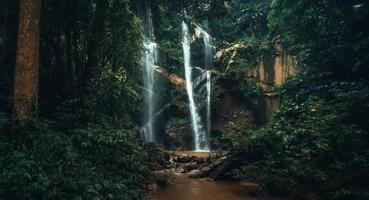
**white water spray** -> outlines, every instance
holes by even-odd
[[[211,125],[211,76],[211,71],[209,71],[213,69],[213,57],[215,52],[215,48],[213,38],[206,32],[202,30],[204,44],[205,52],[205,66],[207,70],[206,74],[206,78],[207,98],[207,141],[210,141]]]
[[[154,71],[154,66],[158,59],[157,45],[153,42],[150,42],[145,44],[146,52],[144,58],[145,73],[144,74],[144,83],[147,90],[145,97],[146,102],[145,102],[147,114],[146,115],[146,126],[145,126],[143,131],[144,137],[144,141],[147,142],[155,142],[155,135],[153,117],[155,110],[154,87],[155,82]]]
[[[201,119],[200,117],[195,103],[193,89],[192,73],[191,60],[191,51],[190,53],[191,47],[190,48],[191,42],[191,37],[190,37],[188,25],[184,22],[182,22],[182,35],[183,39],[182,43],[184,58],[184,62],[186,81],[187,95],[188,93],[190,111],[191,119],[191,123],[193,128],[195,148],[195,151],[208,151],[209,149],[209,145],[207,145],[207,139],[206,134],[202,127],[201,123]]]
[[[145,49],[145,54],[141,61],[145,68],[144,79],[144,85],[146,89],[145,98],[145,106],[146,110],[145,121],[145,126],[141,129],[143,140],[148,143],[152,142],[156,142],[155,131],[154,124],[155,124],[153,115],[154,116],[156,108],[156,100],[154,95],[155,87],[154,89],[155,83],[154,69],[158,59],[158,50],[157,45],[154,41],[155,39],[153,23],[152,19],[152,15],[150,7],[148,6],[146,11],[145,28],[145,34],[148,40],[144,45]]]
[[[211,126],[211,72],[209,71],[206,72],[206,76],[207,82],[206,80],[207,96],[207,135],[208,141],[210,140]]]

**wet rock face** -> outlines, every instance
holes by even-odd
[[[268,49],[264,49],[257,53],[253,51],[253,49],[248,47],[241,44],[233,44],[228,47],[224,49],[220,49],[215,56],[216,70],[221,71],[225,75],[229,74],[233,70],[237,68],[239,64],[237,61],[247,60],[251,66],[245,75],[245,79],[251,79],[255,80],[257,84],[261,87],[264,92],[275,92],[277,86],[281,86],[289,77],[294,76],[297,72],[296,67],[295,58],[292,56],[284,49],[279,41],[275,41],[274,48]]]
[[[231,138],[233,133],[243,134],[245,129],[246,130],[255,125],[255,121],[251,103],[248,99],[233,89],[231,85],[223,84],[228,81],[224,79],[225,80],[216,81],[214,94],[217,100],[213,101],[211,144],[211,149],[221,149],[225,150],[231,148],[231,142],[226,140],[224,136]],[[167,149],[176,150],[189,150],[193,149],[193,134],[189,118],[188,107],[186,102],[186,98],[184,98],[173,101],[165,127],[164,138],[164,143]],[[198,104],[199,108],[203,108],[205,105]]]
[[[270,50],[265,50],[259,61],[259,63],[248,72],[248,77],[256,80],[258,85],[262,88],[263,91],[267,93],[271,93],[276,91],[276,87],[280,86],[290,77],[296,74],[296,69],[295,62],[293,57],[282,50],[276,48],[274,52]]]
[[[190,122],[185,118],[178,118],[172,117],[167,123],[167,128],[166,126],[165,134],[166,138],[165,139],[167,148],[173,150],[188,150],[192,149],[193,145],[192,130]]]
[[[271,120],[274,111],[279,109],[279,96],[276,92],[276,88],[284,83],[288,77],[293,76],[296,72],[294,58],[285,51],[277,41],[274,48],[258,52],[257,61],[251,63],[247,70],[238,74],[251,82],[255,82],[261,89],[262,93],[257,100],[244,96],[242,91],[235,89],[238,83],[230,81],[232,72],[242,60],[248,60],[245,55],[254,55],[256,50],[245,46],[241,44],[232,44],[228,48],[219,50],[215,56],[215,66],[213,84],[213,95],[216,97],[212,99],[212,120],[211,149],[221,149],[225,150],[232,146],[232,141],[226,138],[234,138],[235,134],[247,134],[247,130],[255,126],[264,124]],[[189,150],[193,149],[193,133],[190,122],[187,93],[184,88],[185,80],[176,74],[172,74],[157,66],[156,71],[164,81],[177,91],[175,95],[172,95],[165,101],[172,106],[166,113],[166,117],[160,125],[160,134],[163,135],[163,143],[167,149],[176,150]],[[196,95],[198,111],[204,115],[205,95]],[[194,67],[193,71],[194,77],[201,77],[203,69]],[[200,91],[203,79],[199,78],[193,81],[195,85],[201,85],[195,88]],[[195,57],[194,60],[200,60]]]
[[[249,127],[250,123],[253,123],[254,120],[252,114],[252,103],[247,98],[235,91],[231,91],[226,88],[222,88],[222,90],[218,90],[217,95],[218,102],[215,108],[215,115],[213,121],[214,130],[225,131],[226,129],[226,125],[230,122],[237,124],[241,127],[245,128]]]
[[[227,79],[219,79],[216,84],[216,89],[215,94],[216,100],[213,111],[213,129],[212,134],[213,138],[212,143],[213,149],[217,149],[228,150],[232,145],[232,141],[228,138],[234,138],[235,134],[242,136],[249,129],[255,125],[254,108],[252,102],[239,91],[235,90],[232,86]]]
[[[255,117],[259,125],[261,125],[266,123],[272,119],[273,112],[279,109],[279,96],[277,92],[277,88],[285,83],[287,79],[297,74],[295,58],[288,53],[281,45],[280,41],[276,40],[273,48],[268,49],[264,49],[259,52],[252,51],[255,50],[241,44],[233,44],[226,48],[218,51],[215,57],[216,69],[221,71],[224,79],[233,71],[244,73],[240,70],[239,61],[246,60],[250,63],[244,75],[244,79],[255,83],[261,89],[262,93],[257,103],[257,107],[252,108]],[[223,85],[223,90],[228,91],[230,90],[232,86]],[[245,69],[243,65],[241,69]]]

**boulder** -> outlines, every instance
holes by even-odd
[[[191,157],[187,154],[183,154],[179,156],[175,159],[175,162],[180,163],[187,163],[191,162]]]
[[[159,187],[158,186],[156,183],[152,183],[152,184],[147,185],[147,187],[146,187],[148,191],[153,191],[158,190]]]
[[[192,172],[187,173],[189,177],[194,178],[196,177],[196,175],[201,173],[199,169],[195,169],[195,170],[190,171]]]
[[[216,180],[222,178],[222,177],[226,172],[235,168],[240,164],[239,156],[235,154],[230,154],[228,155],[220,158],[213,161],[209,164],[195,171],[195,170],[190,173],[189,177],[192,178],[203,178],[207,177],[213,179],[211,180]]]
[[[188,163],[183,166],[184,172],[185,173],[191,172],[192,171],[200,167],[199,163],[195,162],[192,162]]]

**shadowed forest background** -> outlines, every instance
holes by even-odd
[[[170,158],[172,151],[194,150],[193,126],[190,119],[183,41],[183,24],[188,24],[191,41],[191,65],[194,76],[200,77],[206,73],[212,76],[208,120],[202,121],[209,126],[209,145],[212,152],[226,152],[225,161],[217,158],[195,163],[200,172],[206,167],[213,166],[212,170],[199,175],[217,180],[231,179],[252,181],[260,185],[259,195],[270,195],[285,199],[310,200],[369,200],[369,3],[364,0],[344,1],[340,0],[98,0],[0,0],[0,199],[108,199],[141,200],[148,199],[148,186],[154,183],[162,186],[171,185],[167,176],[158,177],[153,173],[175,165]],[[155,88],[150,92],[145,87],[143,58],[147,53],[148,40],[157,43],[158,55],[154,70]],[[146,96],[148,91],[159,97],[154,103],[155,113],[152,123],[157,136],[153,144],[142,139],[147,112]],[[202,78],[196,91],[200,117],[207,118]],[[209,34],[214,42],[211,69],[207,67],[203,41]],[[154,36],[147,35],[153,28]]]

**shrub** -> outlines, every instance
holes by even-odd
[[[326,199],[369,199],[369,189],[366,183],[369,179],[369,136],[368,132],[369,94],[369,84],[365,81],[346,81],[340,82],[321,79],[296,79],[291,81],[282,89],[283,103],[281,110],[275,116],[275,120],[263,128],[255,130],[252,134],[245,138],[239,147],[239,151],[244,157],[246,163],[243,168],[244,175],[258,179],[270,191],[286,194],[300,191],[304,194],[311,193]]]
[[[147,178],[149,173],[146,161],[146,154],[129,133],[124,130],[104,127],[100,125],[92,125],[88,128],[71,129],[66,133],[56,129],[55,122],[47,121],[33,123],[28,129],[18,130],[11,134],[2,129],[0,136],[0,172],[1,176],[0,183],[0,199],[112,199],[141,200],[146,198],[142,190],[144,182]]]

